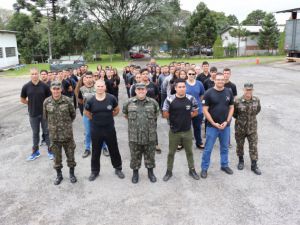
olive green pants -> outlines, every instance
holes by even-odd
[[[177,148],[178,145],[182,145],[184,147],[186,154],[189,169],[193,169],[194,167],[194,162],[192,148],[192,137],[193,137],[191,129],[189,131],[181,132],[177,132],[175,133],[170,130],[169,133],[169,150],[167,163],[167,167],[168,171],[172,171],[174,162],[174,159]]]

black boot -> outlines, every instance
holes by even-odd
[[[257,161],[256,160],[252,160],[251,163],[251,170],[257,175],[261,175],[261,172],[257,165]]]
[[[239,156],[239,160],[238,167],[237,165],[238,170],[243,170],[244,166],[244,160],[243,156]]]
[[[76,183],[77,181],[77,179],[75,175],[74,174],[74,166],[72,169],[71,167],[69,172],[70,176],[70,182],[72,183]]]
[[[137,182],[138,184],[139,179],[139,175],[138,170],[133,170],[132,183],[136,184]]]
[[[57,172],[57,176],[54,182],[54,185],[59,185],[63,179],[62,173],[61,169],[57,169],[56,172]]]
[[[152,183],[154,183],[158,180],[157,179],[153,172],[153,168],[148,168],[148,177]]]
[[[189,174],[193,179],[198,180],[200,179],[199,175],[196,173],[195,169],[190,169],[189,172]]]
[[[167,170],[167,171],[164,177],[163,176],[163,181],[168,181],[172,176],[172,171]]]

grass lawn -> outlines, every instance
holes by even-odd
[[[157,59],[157,63],[162,66],[163,65],[167,65],[173,62],[186,62],[193,63],[199,65],[204,61],[208,61],[210,63],[214,62],[227,61],[241,61],[241,65],[251,65],[255,64],[255,61],[252,62],[242,63],[243,60],[254,60],[259,57],[261,63],[265,63],[277,61],[284,60],[284,56],[252,56],[250,57],[225,58],[220,59],[198,58],[178,58],[174,59],[170,58],[162,59]],[[120,54],[114,54],[111,63],[109,55],[102,55],[102,60],[97,62],[88,63],[89,70],[94,71],[96,70],[97,65],[107,66],[111,66],[116,69],[121,70],[126,66],[132,64],[133,60],[125,61],[121,58]],[[15,77],[24,75],[28,75],[30,68],[37,67],[39,70],[44,69],[49,70],[50,68],[49,64],[43,63],[39,64],[28,64],[23,68],[19,70],[15,70],[0,72],[0,75],[5,76]]]

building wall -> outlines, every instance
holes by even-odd
[[[11,33],[1,33],[0,31],[0,47],[2,50],[2,56],[0,59],[0,68],[3,68],[19,64],[18,56],[18,52],[17,45],[16,35]],[[15,56],[11,57],[7,57],[6,52],[6,48],[8,47],[14,47],[15,49]]]

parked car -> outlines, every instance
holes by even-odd
[[[141,53],[134,53],[130,52],[130,57],[133,59],[137,59],[146,57],[145,56],[145,55]]]
[[[80,66],[85,64],[85,61],[83,56],[81,55],[72,55],[68,56],[63,56],[59,59],[58,60],[56,59],[50,61],[50,70],[53,71],[63,70],[65,69],[72,68],[74,69],[80,67]]]

